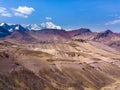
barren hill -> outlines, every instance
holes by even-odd
[[[97,42],[89,41],[84,42],[78,41],[69,41],[61,43],[45,44],[21,44],[17,42],[11,41],[4,40],[0,41],[0,63],[1,61],[0,68],[0,89],[3,90],[108,90],[111,88],[108,86],[112,85],[113,90],[119,90],[120,84],[120,64],[119,66],[120,60],[120,52],[117,51],[103,44]]]

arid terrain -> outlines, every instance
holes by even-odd
[[[0,29],[2,33],[0,33],[1,37],[0,42],[0,90],[120,90],[120,42],[120,34],[118,33],[113,33],[112,31],[108,30],[99,33],[90,31],[89,29],[83,29],[83,28],[76,30],[71,31],[59,30],[50,29],[34,31],[35,30],[28,31],[20,30],[16,30],[12,32],[5,31],[3,27],[0,27]]]

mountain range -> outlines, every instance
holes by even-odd
[[[15,30],[24,30],[22,29],[26,30],[24,29],[29,30],[35,30],[48,29],[59,29],[57,30],[62,29],[60,26],[53,24],[55,23],[49,22],[44,22],[46,23],[36,24],[25,24],[27,25],[23,24],[24,25],[16,24],[10,24],[4,23],[0,23],[0,26],[9,31],[12,32]]]
[[[106,30],[101,32],[92,32],[90,29],[82,28],[75,30],[68,31],[64,30],[59,26],[55,26],[53,23],[49,22],[45,23],[40,24],[42,25],[33,24],[24,26],[26,25],[23,25],[23,26],[19,24],[9,25],[5,23],[1,23],[0,26],[0,37],[3,39],[10,39],[21,42],[22,43],[50,43],[61,42],[73,40],[85,40],[89,41],[91,40],[96,42],[100,42],[105,44],[118,50],[120,50],[120,33],[115,33],[110,30]]]

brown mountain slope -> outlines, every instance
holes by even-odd
[[[103,43],[116,49],[116,50],[120,50],[120,34],[116,33],[111,32],[113,31],[107,30],[106,31],[99,33],[95,36],[93,40],[99,42]]]
[[[70,36],[71,36],[73,40],[77,40],[75,39],[79,40],[77,39],[82,40],[80,39],[85,40],[90,40],[94,37],[95,33],[91,31],[89,30],[91,29],[81,28],[77,30],[67,31]]]
[[[22,44],[11,41],[9,45],[5,44],[9,42],[10,41],[0,41],[0,62],[1,60],[0,69],[0,89],[3,90],[99,90],[107,87],[112,84],[112,86],[117,87],[118,89],[115,90],[119,90],[118,85],[114,84],[120,81],[120,65],[116,63],[120,63],[120,52],[117,51],[107,46],[100,43],[88,41],[84,42],[70,41],[62,43],[46,44]]]
[[[113,33],[112,31],[108,30],[99,33],[90,31],[89,29],[81,28],[81,29],[69,31],[62,30],[52,29],[39,30],[37,31],[32,30],[30,31],[16,30],[10,34],[10,33],[6,35],[1,36],[1,37],[5,36],[7,37],[1,39],[6,39],[7,41],[7,39],[16,41],[20,43],[43,43],[41,44],[53,43],[64,42],[73,40],[74,41],[85,41],[83,40],[100,42],[102,43],[112,47],[116,49],[116,50],[120,50],[120,34],[118,33]]]
[[[81,28],[81,29],[70,31],[68,31],[68,33],[72,38],[73,40],[78,41],[84,41],[85,40],[90,41],[94,41],[102,43],[107,45],[111,47],[117,49],[115,50],[120,50],[120,34],[119,33],[115,33],[110,30],[108,30],[101,32],[92,32],[88,29]]]
[[[22,42],[20,43],[25,42],[27,43],[32,42],[37,42],[37,40],[29,35],[27,31],[25,31],[17,30],[13,32],[8,36],[3,39],[7,39],[5,40],[9,39],[14,40],[18,42]]]
[[[71,38],[68,33],[64,30],[49,29],[45,29],[47,30],[41,30],[35,31],[33,30],[29,31],[25,31],[17,30],[11,33],[11,34],[4,38],[6,41],[8,39],[16,41],[20,43],[44,43],[42,44],[47,43],[62,42],[70,40]]]
[[[81,28],[77,30],[68,31],[68,32],[70,36],[76,36],[88,33],[92,33],[90,30],[90,29]]]
[[[43,29],[45,30],[33,31],[29,31],[28,33],[33,37],[41,42],[49,42],[47,43],[51,42],[49,43],[56,42],[63,42],[71,39],[70,35],[64,30],[50,29]]]

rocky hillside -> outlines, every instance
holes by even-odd
[[[120,50],[120,34],[119,33],[115,33],[110,30],[106,30],[106,31],[98,33],[94,38],[93,40],[99,42],[103,43],[107,45],[116,49],[116,50]]]
[[[112,90],[119,90],[120,88],[120,52],[117,51],[103,44],[97,42],[89,41],[82,42],[80,41],[69,41],[61,43],[39,44],[21,44],[17,42],[8,40],[3,40],[0,43],[0,90],[110,90],[112,87]]]

